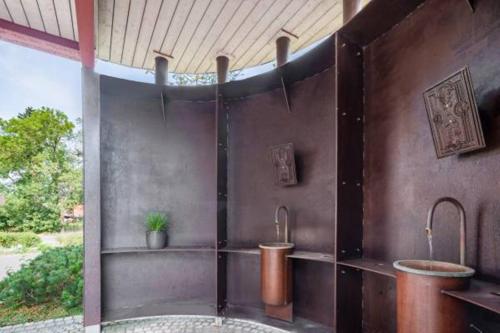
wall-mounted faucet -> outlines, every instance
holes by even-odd
[[[280,236],[279,216],[280,211],[283,209],[285,213],[285,228],[284,232],[285,234],[284,239],[285,243],[288,243],[288,220],[289,212],[287,207],[285,206],[279,206],[276,208],[275,215],[275,222],[276,230],[277,242],[279,242]]]
[[[463,207],[459,201],[453,198],[449,197],[443,197],[436,200],[428,212],[428,215],[426,227],[427,236],[431,238],[432,232],[433,216],[436,208],[440,203],[445,202],[450,202],[456,207],[459,212],[460,216],[460,264],[465,266],[465,248],[466,238],[465,221],[466,223],[465,211]]]

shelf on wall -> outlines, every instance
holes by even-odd
[[[465,302],[470,303],[483,308],[494,312],[500,315],[500,285],[493,283],[472,279],[470,287],[468,290],[460,291],[449,291],[443,290],[442,293],[461,300]]]
[[[296,250],[292,254],[288,255],[289,258],[323,262],[334,263],[334,257],[332,254],[319,252],[303,251]],[[236,253],[254,255],[260,255],[260,248],[226,248],[228,247],[217,250],[220,252],[229,253]]]
[[[392,263],[384,262],[383,261],[366,258],[361,258],[357,259],[354,259],[339,261],[338,264],[343,266],[360,269],[366,271],[371,272],[393,278],[396,278],[396,269],[392,265]]]
[[[133,247],[113,248],[100,250],[102,254],[109,254],[132,253],[146,253],[169,252],[208,252],[215,251],[215,249],[211,247],[181,246],[174,247],[168,247],[161,249],[151,249],[143,247]]]

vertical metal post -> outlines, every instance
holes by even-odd
[[[229,62],[229,58],[225,56],[217,56],[216,58],[217,72],[217,82],[218,84],[222,84],[227,82],[227,78]]]
[[[100,332],[101,314],[101,235],[100,160],[100,99],[99,76],[90,68],[82,67],[82,93],[83,127],[84,173],[84,205],[85,209],[84,220],[84,319],[85,332]]]
[[[290,38],[286,36],[280,36],[276,41],[276,58],[277,66],[280,67],[286,63],[287,63],[288,59],[290,40]]]
[[[168,83],[168,60],[164,57],[160,56],[156,56],[158,57],[155,57],[155,83],[158,85],[167,85]]]

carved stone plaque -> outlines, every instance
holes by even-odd
[[[270,148],[272,162],[274,167],[275,179],[275,184],[282,186],[288,186],[297,184],[296,169],[295,165],[294,148],[292,143],[285,144],[274,146]]]
[[[477,150],[486,146],[471,82],[470,73],[466,67],[426,91],[424,94],[425,104],[430,125],[436,152],[438,158],[442,158],[450,155]]]

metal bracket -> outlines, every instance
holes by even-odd
[[[285,83],[283,77],[283,76],[280,72],[280,77],[282,90],[285,102],[288,112],[291,112],[291,105],[289,101],[289,97]]]
[[[166,121],[166,111],[168,100],[166,96],[164,96],[164,92],[162,90],[161,95],[161,106],[162,110],[163,120]]]
[[[468,4],[470,8],[473,13],[475,12],[474,4],[474,0],[466,0],[466,1]]]

